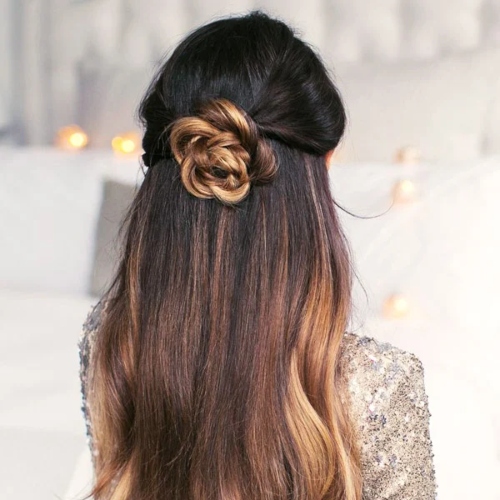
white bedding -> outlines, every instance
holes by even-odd
[[[0,295],[0,440],[2,444],[0,448],[0,497],[6,500],[52,500],[59,498],[66,500],[65,494],[78,459],[86,447],[85,426],[80,407],[79,361],[77,344],[81,326],[94,299],[84,295],[64,295],[40,293],[12,292],[1,290]]]
[[[415,201],[407,204],[396,204],[384,215],[371,219],[359,219],[339,211],[353,250],[358,277],[367,293],[366,298],[359,281],[355,282],[355,316],[351,326],[355,331],[387,341],[418,355],[424,363],[431,414],[431,431],[435,449],[440,500],[456,500],[476,498],[498,500],[500,496],[497,478],[500,474],[500,365],[497,360],[500,349],[500,317],[497,312],[500,301],[500,234],[498,223],[500,219],[500,156],[491,156],[480,161],[408,165],[370,163],[334,166],[331,170],[331,183],[337,202],[351,212],[365,217],[383,214],[391,206],[391,192],[396,182],[405,179],[410,180],[415,188]],[[408,315],[399,319],[390,319],[383,314],[384,301],[394,292],[407,298],[410,307]]]
[[[337,203],[360,216],[376,216],[389,208],[394,182],[410,178],[416,187],[417,199],[413,204],[395,206],[386,214],[376,219],[356,219],[339,211],[353,249],[357,272],[368,294],[368,304],[358,283],[355,287],[356,313],[352,327],[355,331],[389,341],[418,355],[424,363],[432,416],[431,423],[441,500],[500,500],[496,479],[500,473],[500,370],[497,358],[500,347],[500,319],[497,312],[500,301],[500,235],[498,228],[500,213],[500,156],[473,162],[407,165],[372,163],[332,166],[330,177]],[[62,157],[62,152],[10,151],[4,158],[17,168],[21,178],[4,168],[3,201],[15,200],[2,212],[4,227],[17,229],[18,240],[9,240],[8,252],[1,250],[0,283],[0,467],[0,496],[9,500],[68,500],[80,495],[92,477],[81,408],[77,340],[88,309],[98,300],[82,292],[90,264],[92,244],[90,237],[99,208],[99,183],[114,164],[109,153]],[[394,292],[405,294],[411,305],[408,317],[390,321],[380,313],[385,299]],[[42,230],[48,223],[58,239],[34,252],[30,241],[39,225]],[[40,293],[4,290],[19,275],[19,289],[39,288]],[[127,162],[124,177],[135,180],[139,165]],[[59,270],[57,262],[65,262],[72,270],[67,276]],[[68,250],[81,252],[77,267],[68,254]],[[48,207],[44,207],[42,193],[54,202]],[[29,189],[17,189],[18,183],[26,181]],[[83,185],[77,184],[82,174],[89,180]],[[71,206],[73,211],[52,217]],[[86,172],[86,161],[92,162],[91,170]],[[37,275],[30,272],[46,264]],[[29,218],[35,212],[39,221]]]

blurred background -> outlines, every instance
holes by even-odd
[[[424,362],[440,500],[499,500],[500,448],[500,263],[500,0],[308,0],[249,0],[0,0],[0,306],[0,498],[12,500],[74,499],[86,492],[92,478],[80,398],[78,342],[83,321],[108,282],[116,264],[116,230],[140,180],[141,131],[133,116],[142,95],[159,64],[188,31],[214,18],[259,8],[290,23],[323,57],[346,102],[349,119],[347,134],[336,153],[330,173],[331,185],[353,253],[358,277],[354,289],[355,309],[350,330],[391,342],[418,355]]]

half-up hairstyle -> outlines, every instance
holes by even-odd
[[[91,493],[96,500],[361,500],[361,481],[357,443],[349,416],[347,393],[339,362],[343,337],[350,313],[352,276],[349,251],[330,190],[325,155],[339,144],[346,124],[343,103],[320,57],[285,24],[257,10],[246,15],[215,20],[189,34],[160,68],[141,102],[139,113],[143,129],[145,175],[122,225],[123,248],[117,272],[106,293],[107,307],[94,346],[89,377],[89,405],[93,442],[98,452],[95,461],[96,482]]]

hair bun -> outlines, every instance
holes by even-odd
[[[181,179],[186,189],[192,194],[200,198],[216,198],[226,204],[234,204],[245,198],[253,181],[264,183],[269,181],[274,177],[276,170],[276,162],[272,149],[260,135],[257,126],[247,113],[229,100],[220,98],[205,102],[197,115],[179,118],[172,123],[170,131],[170,146],[173,154],[181,169]]]

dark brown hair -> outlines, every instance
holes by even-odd
[[[342,340],[350,313],[352,276],[348,249],[330,190],[324,155],[337,146],[345,129],[345,111],[340,97],[320,57],[284,23],[256,10],[246,15],[215,20],[188,35],[159,70],[138,109],[143,126],[146,174],[121,228],[125,235],[119,269],[106,294],[109,304],[95,343],[89,400],[94,442],[97,449],[94,498],[118,500],[282,500],[361,499],[361,483],[358,452],[345,400],[339,361]]]

